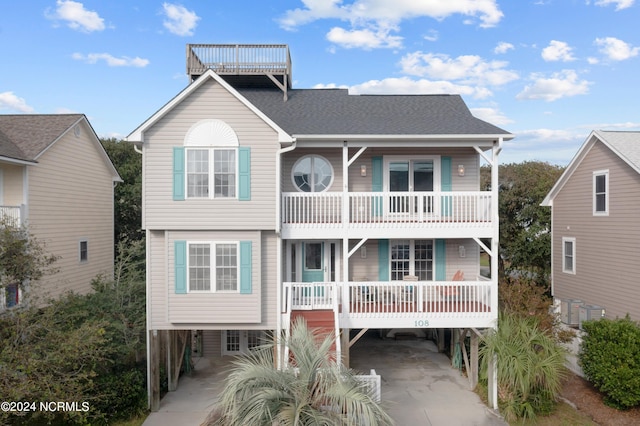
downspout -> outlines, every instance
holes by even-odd
[[[276,252],[277,260],[276,278],[277,282],[277,300],[276,307],[277,311],[276,322],[276,341],[277,357],[276,362],[278,370],[283,367],[281,342],[282,322],[282,270],[283,266],[282,261],[281,215],[281,177],[282,173],[281,170],[282,156],[286,153],[293,151],[296,147],[296,141],[294,138],[292,145],[288,147],[279,149],[276,154],[276,216],[275,231],[277,239],[277,248]]]

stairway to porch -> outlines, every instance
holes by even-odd
[[[291,323],[293,323],[299,318],[303,318],[310,330],[317,330],[318,337],[323,339],[327,336],[336,332],[335,315],[333,310],[321,309],[323,310],[293,310],[291,313]],[[335,354],[336,350],[335,338],[330,350],[330,352]]]

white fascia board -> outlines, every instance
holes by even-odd
[[[0,156],[0,162],[4,162],[18,165],[37,166],[39,162],[35,161],[31,161],[15,159],[10,157],[2,156]]]
[[[143,136],[144,132],[153,125],[204,83],[206,81],[211,78],[217,82],[264,121],[268,125],[278,133],[278,138],[280,143],[285,143],[293,141],[292,137],[283,130],[260,110],[257,108],[222,78],[211,70],[208,70],[196,80],[190,84],[160,109],[125,138],[127,142],[139,142],[144,143]]]

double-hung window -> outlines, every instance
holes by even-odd
[[[224,291],[237,292],[239,288],[239,244],[236,242],[210,242],[188,243],[188,286],[189,292],[199,292]]]
[[[609,170],[603,170],[601,171],[597,171],[593,173],[593,215],[609,215]]]
[[[233,148],[188,148],[186,152],[187,194],[187,198],[236,198],[237,174],[236,168],[237,162],[237,150]]]
[[[392,240],[390,243],[390,266],[391,280],[403,280],[405,275],[415,275],[422,281],[433,280],[433,257],[434,251],[433,240]]]
[[[576,272],[576,255],[575,251],[576,247],[576,238],[563,237],[562,242],[562,270],[564,273],[575,274]]]

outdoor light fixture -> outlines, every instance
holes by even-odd
[[[363,164],[360,169],[360,173],[362,177],[366,177],[367,173],[367,168],[365,164]]]
[[[458,165],[458,175],[462,177],[463,176],[465,175],[465,169],[464,165]]]
[[[466,256],[466,249],[464,245],[460,245],[459,248],[459,257],[461,258],[465,258]]]

